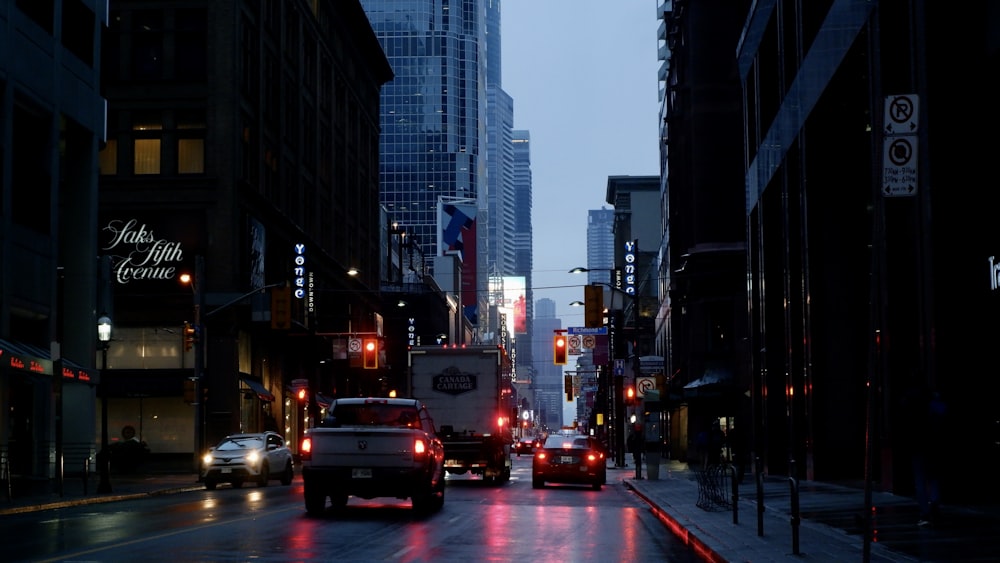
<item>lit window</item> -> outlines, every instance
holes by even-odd
[[[134,174],[139,175],[160,174],[161,160],[161,137],[162,125],[157,117],[148,116],[137,120],[133,123],[134,145]]]
[[[161,143],[160,139],[135,139],[134,171],[136,175],[153,174],[160,174],[160,147]]]
[[[105,148],[99,152],[99,171],[101,175],[117,175],[117,157],[118,153],[117,146],[117,140],[109,139],[106,143]]]
[[[204,173],[204,139],[185,139],[183,138],[178,140],[178,174],[195,174]]]
[[[197,111],[179,114],[177,127],[178,131],[177,149],[178,161],[177,165],[179,174],[200,174],[205,172],[205,121],[203,112]]]

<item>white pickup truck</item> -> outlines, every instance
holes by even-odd
[[[344,508],[350,495],[368,499],[379,497],[410,498],[415,512],[424,513],[436,511],[443,507],[445,487],[444,452],[428,410],[419,400],[396,398],[343,398],[332,401],[327,415],[317,427],[306,430],[300,450],[306,512],[313,517],[324,514],[328,497],[334,509]]]

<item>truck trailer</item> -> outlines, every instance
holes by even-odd
[[[508,481],[511,474],[511,449],[513,442],[512,424],[516,422],[516,408],[512,384],[512,372],[510,358],[502,347],[490,345],[469,345],[465,346],[413,346],[408,353],[409,384],[411,396],[423,402],[434,415],[439,437],[444,445],[445,469],[448,473],[458,475],[469,473],[482,476],[483,480],[497,484]]]

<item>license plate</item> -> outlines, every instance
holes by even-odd
[[[561,463],[566,464],[571,464],[575,462],[575,459],[571,456],[561,456]]]
[[[221,473],[225,474],[229,474],[232,473],[232,468],[222,468]]]
[[[372,470],[369,468],[352,468],[352,478],[372,478]]]
[[[446,460],[445,463],[446,466],[460,466],[462,465],[460,461],[458,460],[450,459],[452,460]]]

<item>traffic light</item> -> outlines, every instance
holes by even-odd
[[[573,379],[572,375],[564,375],[564,385],[566,396],[566,402],[572,402],[574,398]]]
[[[189,322],[185,322],[183,329],[183,335],[184,345],[185,351],[191,351],[194,343],[197,338],[195,327]]]
[[[364,369],[378,369],[378,358],[379,348],[377,340],[373,338],[368,339],[364,339],[362,343],[362,347],[363,365]]]
[[[585,327],[592,328],[604,326],[603,286],[591,284],[585,287]]]
[[[628,406],[634,405],[636,399],[634,386],[629,385],[631,386],[627,386],[624,392],[624,404]]]
[[[308,398],[308,388],[302,387],[297,390],[296,397],[299,402],[302,403],[306,402]]]
[[[565,365],[567,361],[568,346],[567,337],[563,335],[555,335],[553,342],[553,361],[555,365]]]

